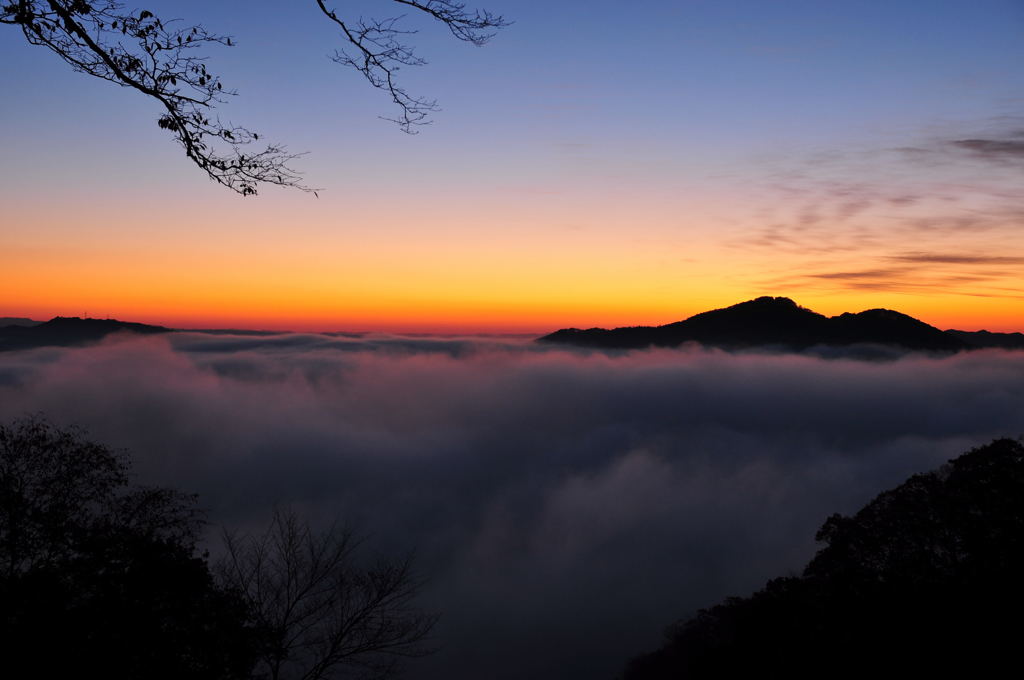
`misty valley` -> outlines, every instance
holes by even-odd
[[[134,482],[196,494],[205,522],[196,543],[217,559],[223,552],[220,530],[260,536],[276,509],[290,508],[316,529],[341,519],[364,539],[365,558],[413,555],[418,579],[414,610],[437,617],[424,640],[431,653],[404,659],[405,678],[662,678],[686,668],[693,677],[750,673],[737,659],[763,658],[768,629],[782,677],[809,677],[831,648],[812,631],[827,620],[820,607],[849,606],[837,554],[864,556],[869,569],[900,569],[900,577],[857,571],[858,587],[895,578],[904,585],[891,622],[911,622],[917,605],[947,591],[972,593],[988,562],[965,561],[967,571],[931,571],[928,560],[951,550],[939,541],[934,549],[842,542],[825,521],[836,513],[852,517],[881,492],[1000,437],[1018,436],[1024,417],[1024,353],[1012,349],[930,352],[902,350],[865,359],[848,352],[719,350],[690,342],[679,347],[605,351],[512,337],[175,331],[154,327],[133,328],[96,321],[79,337],[49,335],[47,343],[0,352],[0,415],[6,423],[38,413],[56,428],[82,425],[89,440],[128,453]],[[1011,486],[991,499],[984,481],[968,480],[978,497],[933,491],[953,518],[968,504],[990,499],[1010,535],[1020,528],[1020,444],[1006,439],[994,483]],[[903,537],[902,519],[867,534],[911,547],[931,537]],[[942,605],[965,616],[988,612],[974,596]],[[846,621],[842,636],[875,624],[866,612]],[[892,591],[860,592],[863,602],[890,602]],[[815,558],[819,528],[831,539],[831,552]],[[809,652],[794,666],[782,638]],[[1020,566],[1019,546],[991,558]],[[1016,603],[1017,594],[985,591],[985,597]],[[920,650],[930,639],[924,632],[907,647]]]

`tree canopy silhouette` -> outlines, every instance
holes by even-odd
[[[197,553],[196,542],[201,520],[192,497],[168,489],[133,486],[127,458],[71,429],[58,429],[39,418],[28,418],[0,427],[0,635],[6,651],[1,662],[7,677],[85,677],[170,679],[195,678],[214,680],[248,678],[256,656],[258,639],[243,597],[216,584],[204,556]]]
[[[996,675],[1001,666],[1015,667],[1018,655],[1024,588],[1020,576],[1024,571],[1024,445],[1006,438],[971,451],[930,473],[915,475],[895,489],[884,492],[852,517],[832,515],[819,530],[816,538],[825,544],[801,575],[775,579],[749,598],[732,598],[668,629],[662,649],[631,661],[624,674],[625,680],[753,676],[775,678],[866,677],[900,674],[910,677],[983,677]]]
[[[114,680],[238,680],[256,678],[275,680],[327,680],[355,670],[362,676],[384,678],[394,674],[401,659],[430,653],[422,644],[437,618],[414,605],[423,582],[415,575],[411,557],[379,558],[367,564],[358,559],[361,542],[352,531],[335,526],[316,532],[293,512],[277,511],[265,532],[247,536],[225,534],[225,555],[212,571],[206,554],[196,549],[203,522],[193,495],[132,484],[128,456],[89,440],[79,429],[58,429],[40,417],[28,417],[0,427],[0,637],[7,651],[0,662],[4,677],[102,677]]]
[[[279,144],[270,144],[260,150],[249,150],[261,137],[246,127],[223,123],[215,114],[215,108],[234,93],[207,67],[204,49],[216,45],[232,47],[234,39],[202,27],[159,18],[148,10],[130,11],[118,0],[0,0],[0,23],[18,27],[29,44],[47,47],[75,70],[132,89],[160,104],[161,112],[156,124],[172,133],[189,158],[214,181],[242,195],[255,195],[261,183],[307,189],[289,163],[297,157]],[[358,70],[373,87],[386,91],[400,112],[393,119],[406,133],[423,124],[437,108],[435,100],[409,94],[395,79],[399,68],[426,63],[404,39],[416,31],[403,29],[398,17],[383,19],[347,19],[324,0],[316,0],[316,10],[340,30],[345,47],[334,52],[334,61]],[[442,23],[457,40],[483,46],[508,21],[485,10],[470,10],[458,0],[390,0]]]

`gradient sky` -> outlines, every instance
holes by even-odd
[[[0,26],[0,136],[0,316],[104,315],[177,326],[222,326],[333,330],[544,332],[563,326],[659,324],[763,294],[784,295],[825,314],[889,306],[943,327],[1024,331],[1024,5],[1018,0],[913,0],[848,2],[658,0],[636,3],[570,0],[552,3],[485,0],[481,5],[516,21],[482,49],[455,42],[441,27],[409,17],[414,43],[429,65],[400,72],[409,91],[438,98],[443,109],[420,134],[410,137],[376,116],[394,114],[385,96],[326,57],[340,42],[311,2],[178,0],[144,3],[160,17],[179,17],[234,36],[238,47],[211,50],[208,66],[240,93],[218,113],[306,155],[295,164],[320,196],[270,187],[245,200],[209,182],[156,124],[157,106],[132,92],[72,72],[50,52],[27,44],[13,27]],[[338,4],[353,16],[388,16],[394,3],[368,0]]]

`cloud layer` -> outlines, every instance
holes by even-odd
[[[437,654],[410,666],[410,678],[612,678],[628,656],[657,646],[661,627],[727,595],[748,593],[769,577],[799,568],[813,552],[813,532],[830,512],[854,510],[883,489],[997,436],[1018,436],[1024,429],[1024,354],[986,351],[939,359],[910,356],[881,364],[804,356],[736,355],[695,350],[639,352],[618,356],[579,354],[506,339],[299,335],[243,336],[196,334],[114,340],[93,348],[40,350],[0,354],[0,418],[41,410],[58,424],[81,423],[100,441],[131,450],[142,479],[197,492],[215,522],[242,529],[264,523],[274,502],[289,502],[315,517],[344,516],[370,535],[374,548],[388,553],[416,548],[420,568],[431,581],[423,602],[442,611]]]

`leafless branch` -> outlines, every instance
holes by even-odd
[[[428,115],[438,110],[436,100],[411,95],[397,83],[395,76],[402,66],[418,66],[426,63],[402,38],[417,31],[399,29],[398,24],[404,16],[382,19],[362,19],[347,21],[342,18],[322,0],[315,0],[324,15],[340,27],[344,38],[351,48],[334,51],[333,60],[360,72],[373,87],[386,91],[399,109],[399,117],[384,119],[396,122],[404,132],[415,134],[414,127],[428,123]],[[448,0],[392,0],[420,11],[443,23],[457,39],[479,46],[486,44],[498,30],[511,24],[502,17],[483,10],[467,11],[465,3]]]
[[[222,122],[212,111],[236,92],[224,87],[220,77],[208,70],[202,50],[212,45],[233,46],[231,37],[212,33],[200,25],[184,25],[178,20],[163,20],[147,10],[129,12],[119,0],[0,0],[0,23],[19,27],[29,43],[49,48],[75,70],[135,90],[156,101],[162,106],[157,126],[172,133],[189,158],[214,181],[244,196],[256,194],[260,184],[271,184],[311,191],[288,165],[301,154],[290,154],[283,146],[272,144],[254,152],[249,150],[260,135],[244,127]],[[339,27],[352,52],[336,51],[333,60],[359,70],[373,87],[387,91],[401,113],[394,120],[406,133],[425,123],[429,114],[437,110],[436,101],[408,94],[394,79],[399,67],[425,64],[402,39],[415,32],[399,28],[400,18],[345,21],[322,0],[316,0],[320,11]],[[457,39],[483,46],[499,29],[510,24],[502,17],[483,10],[468,11],[464,3],[448,0],[392,0],[423,13],[444,24]]]
[[[381,560],[369,567],[359,566],[355,554],[361,543],[350,530],[335,526],[321,533],[314,532],[291,511],[276,511],[268,529],[261,535],[240,537],[225,533],[226,556],[218,569],[225,584],[240,591],[249,601],[259,628],[267,633],[257,673],[273,680],[315,680],[331,678],[341,669],[356,669],[380,679],[393,673],[400,658],[428,654],[422,643],[436,622],[436,617],[413,606],[422,584],[413,571],[411,558]]]

